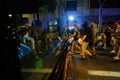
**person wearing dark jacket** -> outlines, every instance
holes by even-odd
[[[92,53],[88,50],[88,46],[91,39],[91,33],[90,28],[87,22],[84,22],[82,26],[83,26],[83,34],[81,35],[84,35],[84,39],[85,38],[83,42],[82,43],[82,50],[81,55],[82,53],[82,59],[85,59],[85,54],[87,54],[91,57],[92,57]]]

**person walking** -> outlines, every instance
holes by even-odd
[[[88,49],[88,46],[91,39],[91,33],[90,28],[88,24],[88,22],[84,22],[83,25],[83,35],[82,33],[83,37],[82,39],[84,39],[83,43],[82,41],[81,44],[82,42],[81,48],[82,46],[82,53],[81,51],[82,58],[80,59],[85,59],[85,56],[86,54],[90,56],[88,57],[92,58],[93,55],[92,54]]]

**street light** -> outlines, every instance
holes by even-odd
[[[69,16],[69,20],[72,21],[74,20],[74,17],[73,16]]]

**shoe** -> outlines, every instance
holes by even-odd
[[[40,51],[39,50],[39,54],[42,54],[44,52]]]
[[[107,47],[103,47],[103,49],[107,49]]]
[[[109,52],[111,53],[117,53],[113,50],[111,51]]]
[[[93,59],[93,56],[89,56],[90,59]]]
[[[74,53],[70,51],[69,54],[73,55]]]
[[[96,54],[93,54],[93,56],[96,56]]]
[[[112,58],[115,60],[120,60],[119,56],[116,56]]]

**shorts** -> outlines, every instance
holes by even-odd
[[[83,42],[82,45],[82,49],[86,50],[88,46],[89,42]]]

